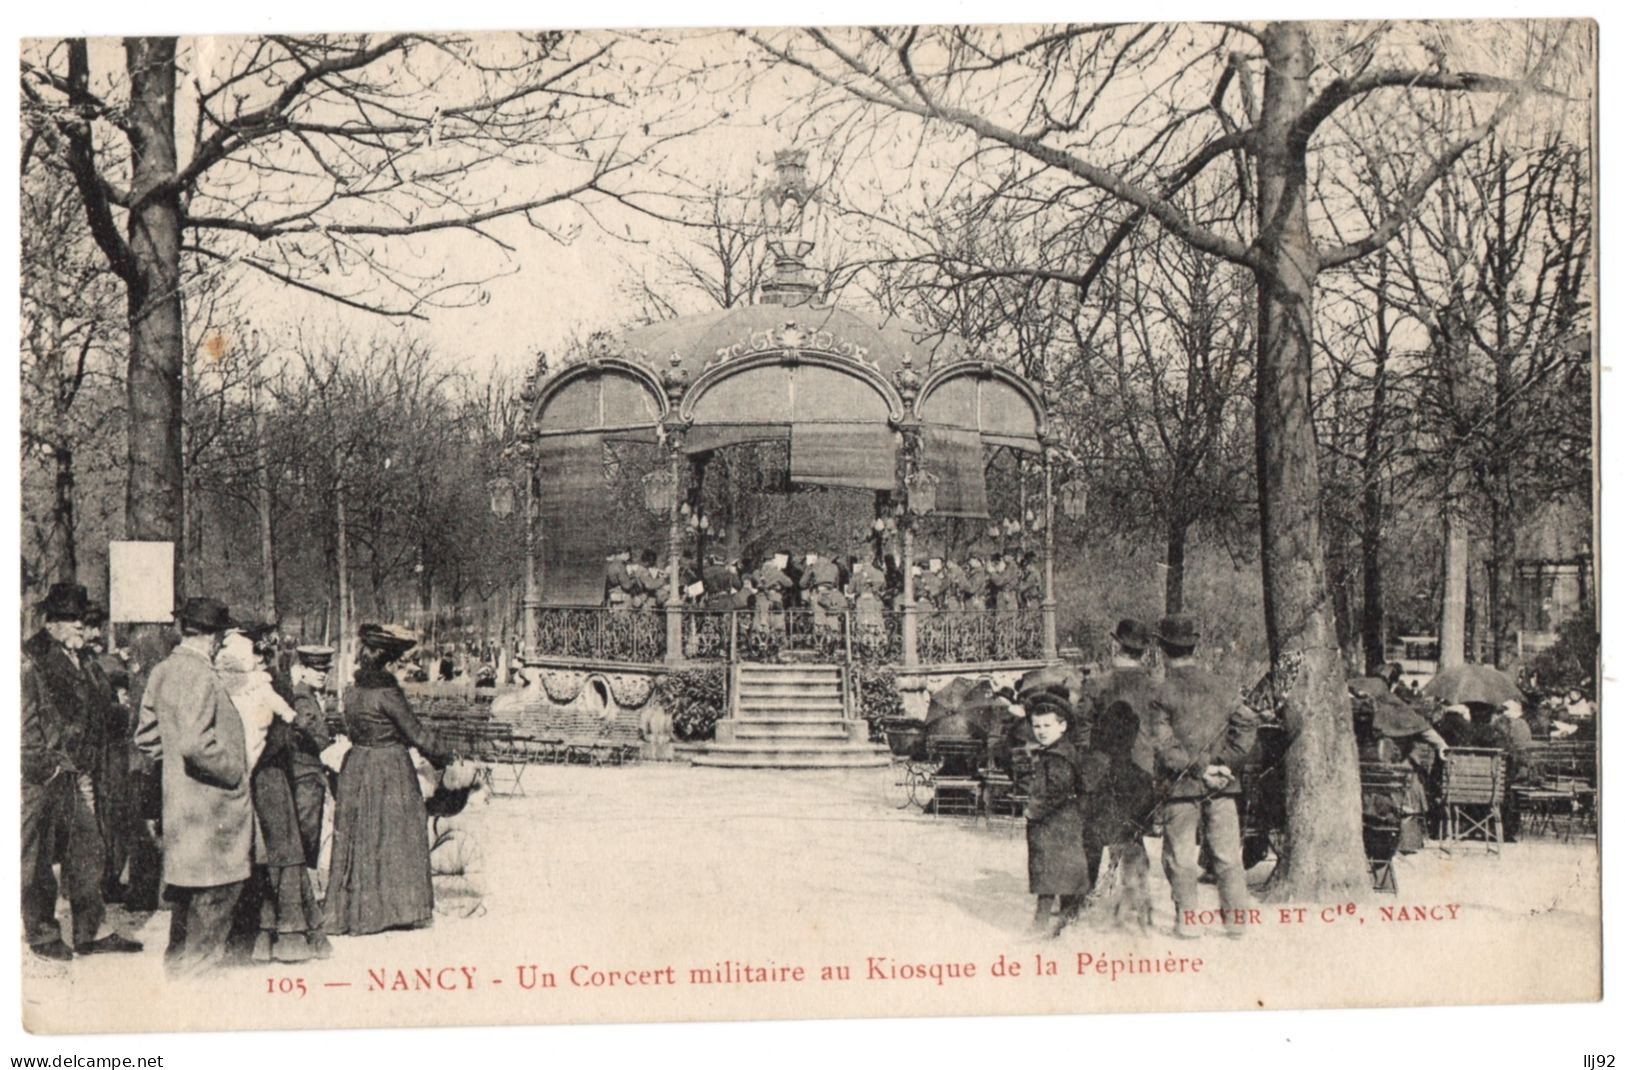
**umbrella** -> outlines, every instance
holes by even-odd
[[[1426,718],[1388,690],[1386,684],[1378,678],[1358,677],[1349,680],[1348,687],[1358,703],[1364,703],[1372,710],[1373,726],[1378,733],[1389,738],[1402,739],[1423,733],[1431,726]]]
[[[1466,664],[1442,670],[1431,679],[1423,689],[1423,694],[1450,704],[1479,703],[1498,706],[1508,701],[1523,701],[1523,695],[1510,677],[1492,666],[1477,664]]]
[[[1005,704],[994,695],[990,684],[961,677],[955,679],[930,697],[926,730],[929,738],[944,739],[984,739],[998,727],[1005,714]]]
[[[1015,690],[1018,695],[1053,685],[1060,685],[1065,688],[1069,696],[1074,697],[1081,693],[1083,686],[1083,674],[1072,665],[1047,666],[1025,672],[1018,680]]]

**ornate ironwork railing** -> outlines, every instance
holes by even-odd
[[[666,654],[666,625],[664,612],[634,611],[614,611],[604,608],[544,608],[539,610],[538,631],[538,650],[543,657],[579,658],[585,660],[649,663],[663,660]]]
[[[823,661],[899,665],[903,663],[902,612],[866,605],[844,610],[718,610],[684,607],[681,658],[694,661],[773,661],[795,658]],[[1003,611],[939,610],[924,608],[917,613],[917,660],[925,665],[1038,659],[1043,654],[1042,612],[1036,608]],[[665,611],[548,608],[540,611],[537,645],[542,656],[600,661],[657,662],[667,657]]]
[[[929,610],[920,612],[917,621],[917,640],[919,659],[924,664],[960,663],[1035,659],[1042,656],[1043,646],[1042,611],[1036,607],[1012,610]]]

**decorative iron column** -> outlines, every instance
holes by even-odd
[[[537,559],[539,495],[535,465],[534,434],[527,434],[521,441],[521,456],[525,475],[524,518],[525,572],[522,606],[523,624],[523,656],[526,663],[538,660],[539,616],[541,605],[539,568]]]
[[[513,449],[514,458],[521,464],[524,475],[524,583],[522,603],[522,661],[532,663],[539,659],[539,614],[541,606],[541,579],[538,566],[539,512],[539,488],[536,474],[537,444],[535,404],[541,383],[548,373],[548,358],[545,353],[539,355],[521,390],[520,399],[524,407],[523,429]]]
[[[903,587],[900,595],[902,658],[903,666],[909,669],[918,665],[918,619],[913,570],[913,537],[915,511],[928,512],[927,504],[916,494],[921,480],[919,420],[915,408],[921,378],[912,366],[912,357],[905,352],[901,365],[894,374],[894,381],[905,407],[905,414],[900,426],[903,442],[900,461],[900,484],[903,494],[903,508],[898,519]]]
[[[666,662],[671,663],[683,661],[683,617],[681,575],[680,568],[683,536],[682,495],[681,488],[685,426],[677,412],[688,383],[689,373],[681,367],[681,357],[674,353],[661,379],[671,406],[662,425],[669,461],[672,490],[668,536],[668,554],[669,584],[666,611]]]
[[[1053,663],[1058,660],[1057,608],[1054,579],[1055,550],[1054,545],[1054,501],[1053,470],[1056,447],[1046,430],[1045,436],[1041,437],[1044,529],[1042,551],[1044,588],[1041,609],[1043,636],[1042,654],[1045,661]]]

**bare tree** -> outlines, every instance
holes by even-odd
[[[1278,872],[1278,894],[1308,898],[1361,892],[1367,884],[1360,830],[1358,773],[1345,682],[1330,603],[1319,521],[1320,485],[1310,407],[1316,285],[1320,273],[1362,258],[1389,243],[1438,179],[1536,90],[1569,30],[1544,23],[1497,27],[1502,52],[1517,57],[1510,72],[1453,71],[1440,34],[1396,35],[1387,25],[1317,30],[1305,24],[1278,22],[1260,25],[878,29],[747,35],[758,47],[812,79],[812,118],[841,135],[882,144],[907,122],[955,137],[962,151],[946,168],[1021,166],[1031,179],[1062,185],[1083,211],[1097,211],[1102,196],[1128,209],[1127,224],[1148,217],[1195,249],[1240,266],[1253,274],[1258,296],[1255,420],[1265,608],[1277,701],[1291,740],[1286,762],[1288,855]],[[1309,210],[1319,167],[1337,162],[1316,140],[1328,120],[1347,108],[1397,106],[1419,91],[1492,94],[1494,109],[1447,132],[1425,129],[1409,145],[1417,167],[1390,211],[1365,234],[1329,242]],[[1192,221],[1171,194],[1214,163],[1230,163],[1255,213],[1250,241]]]
[[[1415,224],[1414,254],[1406,259],[1410,301],[1432,329],[1434,342],[1426,372],[1423,416],[1444,448],[1443,459],[1482,504],[1488,522],[1487,593],[1491,658],[1501,664],[1511,655],[1516,624],[1515,579],[1517,526],[1531,504],[1589,489],[1591,426],[1589,399],[1591,222],[1589,164],[1585,150],[1555,137],[1528,149],[1489,139],[1445,182]]]
[[[617,77],[610,59],[620,39],[603,35],[548,33],[501,38],[401,35],[123,40],[121,62],[108,43],[78,39],[27,43],[21,76],[26,126],[49,135],[74,177],[91,234],[125,291],[129,331],[127,531],[131,537],[177,540],[182,524],[183,259],[251,272],[350,307],[396,316],[421,316],[426,306],[479,300],[481,280],[424,264],[425,240],[460,235],[499,257],[512,249],[494,227],[510,217],[565,239],[569,232],[549,210],[562,205],[649,204],[628,172],[675,131],[644,111],[637,126],[621,120],[636,89]]]
[[[1248,482],[1242,470],[1247,444],[1239,432],[1251,376],[1250,287],[1245,275],[1162,234],[1128,244],[1105,274],[1098,305],[1107,325],[1093,334],[1095,341],[1081,350],[1079,373],[1086,396],[1097,403],[1090,412],[1107,434],[1096,469],[1114,468],[1119,514],[1136,510],[1151,524],[1165,546],[1165,613],[1183,613],[1187,542],[1198,523],[1219,534],[1247,514]]]
[[[45,470],[50,496],[34,541],[38,553],[29,556],[30,587],[56,580],[77,580],[80,569],[79,481],[85,467],[104,472],[115,465],[113,434],[119,426],[121,376],[118,355],[123,329],[117,282],[88,241],[71,176],[61,167],[39,157],[37,141],[26,148],[21,193],[21,424],[25,479],[35,465]]]

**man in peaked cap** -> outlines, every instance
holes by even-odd
[[[92,773],[100,767],[105,710],[99,709],[84,664],[84,620],[90,607],[86,589],[75,583],[56,583],[40,606],[46,623],[24,646],[22,722],[22,911],[26,937],[35,956],[64,962],[79,954],[140,951],[141,944],[114,933],[97,938],[106,914],[102,895],[103,843],[93,807],[94,791]],[[55,912],[59,886],[51,867],[59,862],[71,907],[73,948],[64,943]]]
[[[1175,935],[1190,938],[1202,935],[1189,916],[1198,909],[1197,888],[1200,872],[1198,825],[1202,827],[1212,859],[1228,936],[1244,936],[1245,929],[1231,921],[1249,902],[1241,853],[1241,833],[1238,801],[1241,789],[1238,773],[1256,741],[1257,717],[1241,703],[1237,694],[1194,660],[1200,632],[1193,618],[1180,613],[1163,618],[1156,635],[1166,662],[1166,677],[1153,689],[1149,703],[1156,733],[1156,766],[1164,800],[1163,865],[1175,899]]]
[[[320,756],[333,742],[327,727],[327,715],[323,689],[334,660],[334,649],[325,646],[307,645],[296,648],[292,677],[295,743],[291,761],[294,801],[307,866],[314,869],[319,855],[323,812],[327,793],[327,777]]]
[[[250,872],[254,821],[243,724],[214,670],[212,660],[232,622],[224,605],[212,598],[188,598],[177,615],[181,643],[153,670],[142,695],[135,741],[139,751],[162,764],[163,878],[173,914],[164,965],[172,978],[192,979],[216,970],[224,955],[234,910]]]

